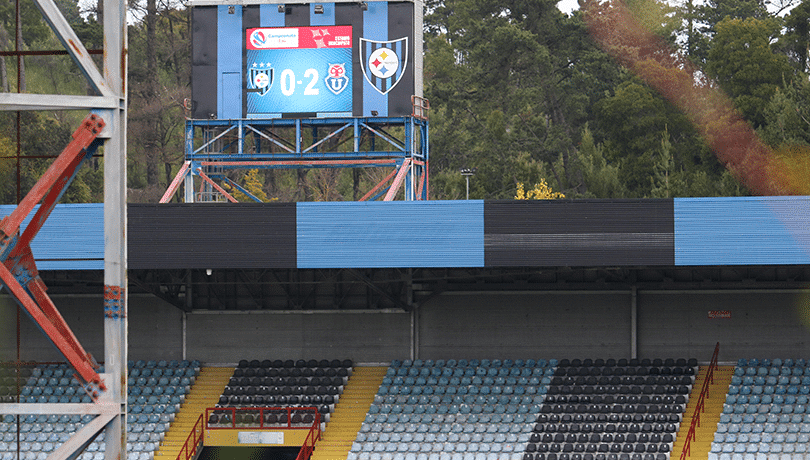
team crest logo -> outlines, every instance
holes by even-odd
[[[361,67],[366,80],[381,94],[385,95],[398,84],[404,74],[407,65],[408,53],[408,37],[390,41],[377,41],[360,38]]]
[[[329,90],[336,95],[340,94],[348,85],[349,79],[346,74],[345,63],[339,64],[330,64],[327,73],[325,80],[326,85]]]
[[[249,69],[248,76],[251,89],[255,92],[259,93],[260,96],[264,96],[272,86],[274,73],[272,68],[269,63],[266,64],[262,63],[258,64],[254,63]]]

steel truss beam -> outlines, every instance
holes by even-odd
[[[103,76],[53,0],[33,0],[96,94],[92,96],[0,93],[0,111],[92,109],[97,114],[89,116],[72,141],[12,214],[0,222],[0,289],[4,286],[12,293],[25,311],[31,315],[75,369],[77,378],[93,398],[95,404],[0,404],[0,413],[73,414],[88,414],[96,416],[49,456],[49,460],[74,460],[105,427],[105,460],[120,460],[126,457],[126,361],[127,355],[126,232],[126,141],[127,3],[119,0],[103,0]],[[104,274],[104,337],[106,374],[99,376],[92,357],[84,351],[47,295],[30,249],[30,243],[73,178],[83,160],[88,159],[102,142],[105,138],[104,161],[105,267]],[[41,205],[24,231],[19,233],[24,220],[41,200]]]
[[[91,414],[97,416],[49,456],[50,460],[74,460],[110,422],[120,419],[121,411],[120,403],[112,402],[113,394],[105,393],[107,387],[103,378],[97,372],[98,365],[92,356],[85,351],[47,294],[45,285],[39,275],[30,245],[36,235],[76,175],[81,164],[92,156],[102,141],[100,137],[106,124],[98,115],[89,114],[73,135],[73,139],[47,170],[13,212],[0,221],[0,288],[7,288],[18,303],[29,315],[74,368],[76,377],[96,404],[0,404],[0,413],[23,414]],[[115,303],[105,302],[105,316],[115,315]],[[38,204],[38,209],[23,231],[22,224]],[[121,452],[114,445],[110,451]],[[110,290],[108,286],[105,298]]]
[[[95,400],[105,387],[95,369],[99,367],[91,355],[84,350],[46,293],[46,288],[40,277],[30,248],[30,244],[75,176],[81,163],[92,156],[100,142],[97,138],[106,124],[99,116],[90,114],[73,135],[73,141],[68,145],[12,213],[0,222],[0,288],[4,285],[76,370],[77,378],[84,386],[88,394]],[[42,202],[28,226],[21,232],[22,223],[40,201]]]
[[[184,182],[186,202],[194,202],[194,176],[201,178],[199,197],[217,193],[232,203],[236,200],[214,181],[227,183],[244,193],[244,188],[225,175],[226,171],[240,169],[293,169],[394,167],[393,171],[360,200],[379,199],[392,200],[403,187],[405,200],[427,200],[429,195],[428,178],[428,123],[426,117],[412,117],[371,118],[289,119],[188,120],[186,125],[185,162],[159,202],[166,204]],[[247,194],[253,201],[259,201],[256,197]]]

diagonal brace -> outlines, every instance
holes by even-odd
[[[375,194],[379,189],[380,189],[392,178],[397,174],[397,169],[393,169],[389,174],[362,197],[359,201],[365,201]]]
[[[45,292],[46,288],[38,274],[35,261],[31,252],[30,244],[75,176],[81,163],[91,156],[101,142],[98,138],[105,124],[98,115],[92,114],[87,116],[73,135],[73,139],[10,215],[0,221],[0,287],[6,286],[18,303],[31,317],[76,370],[78,379],[83,382],[86,391],[95,399],[105,387],[96,370],[98,366],[90,354],[85,351]],[[21,225],[40,200],[41,204],[24,231],[20,233]]]
[[[186,176],[190,172],[190,168],[191,162],[186,160],[183,165],[176,175],[174,179],[162,197],[159,202],[162,203],[168,203],[178,188],[180,183]]]
[[[215,182],[199,168],[197,171],[197,173],[204,181],[208,183],[227,198],[230,202],[234,203],[238,202],[236,199]]]
[[[383,201],[392,201],[395,197],[400,187],[404,181],[405,177],[410,170],[411,160],[406,158],[400,167],[399,171],[396,176]]]

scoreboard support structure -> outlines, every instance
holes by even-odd
[[[225,189],[238,190],[254,201],[261,201],[226,173],[231,170],[272,169],[355,168],[389,168],[389,174],[365,194],[360,201],[373,200],[392,201],[402,192],[405,201],[429,200],[428,170],[429,152],[427,101],[415,97],[414,114],[403,117],[382,117],[239,119],[228,120],[206,119],[190,119],[186,121],[185,142],[185,162],[161,199],[161,204],[170,201],[183,183],[185,202],[238,201]]]

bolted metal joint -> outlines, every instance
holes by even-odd
[[[97,378],[90,382],[84,383],[81,385],[86,393],[93,401],[97,401],[100,396],[102,391],[106,390],[106,387],[100,378]],[[76,374],[74,376],[77,380],[81,381],[80,375]]]
[[[123,310],[123,304],[122,300],[124,292],[124,287],[105,285],[104,292],[104,309],[105,317],[110,318],[122,318],[125,316]]]

